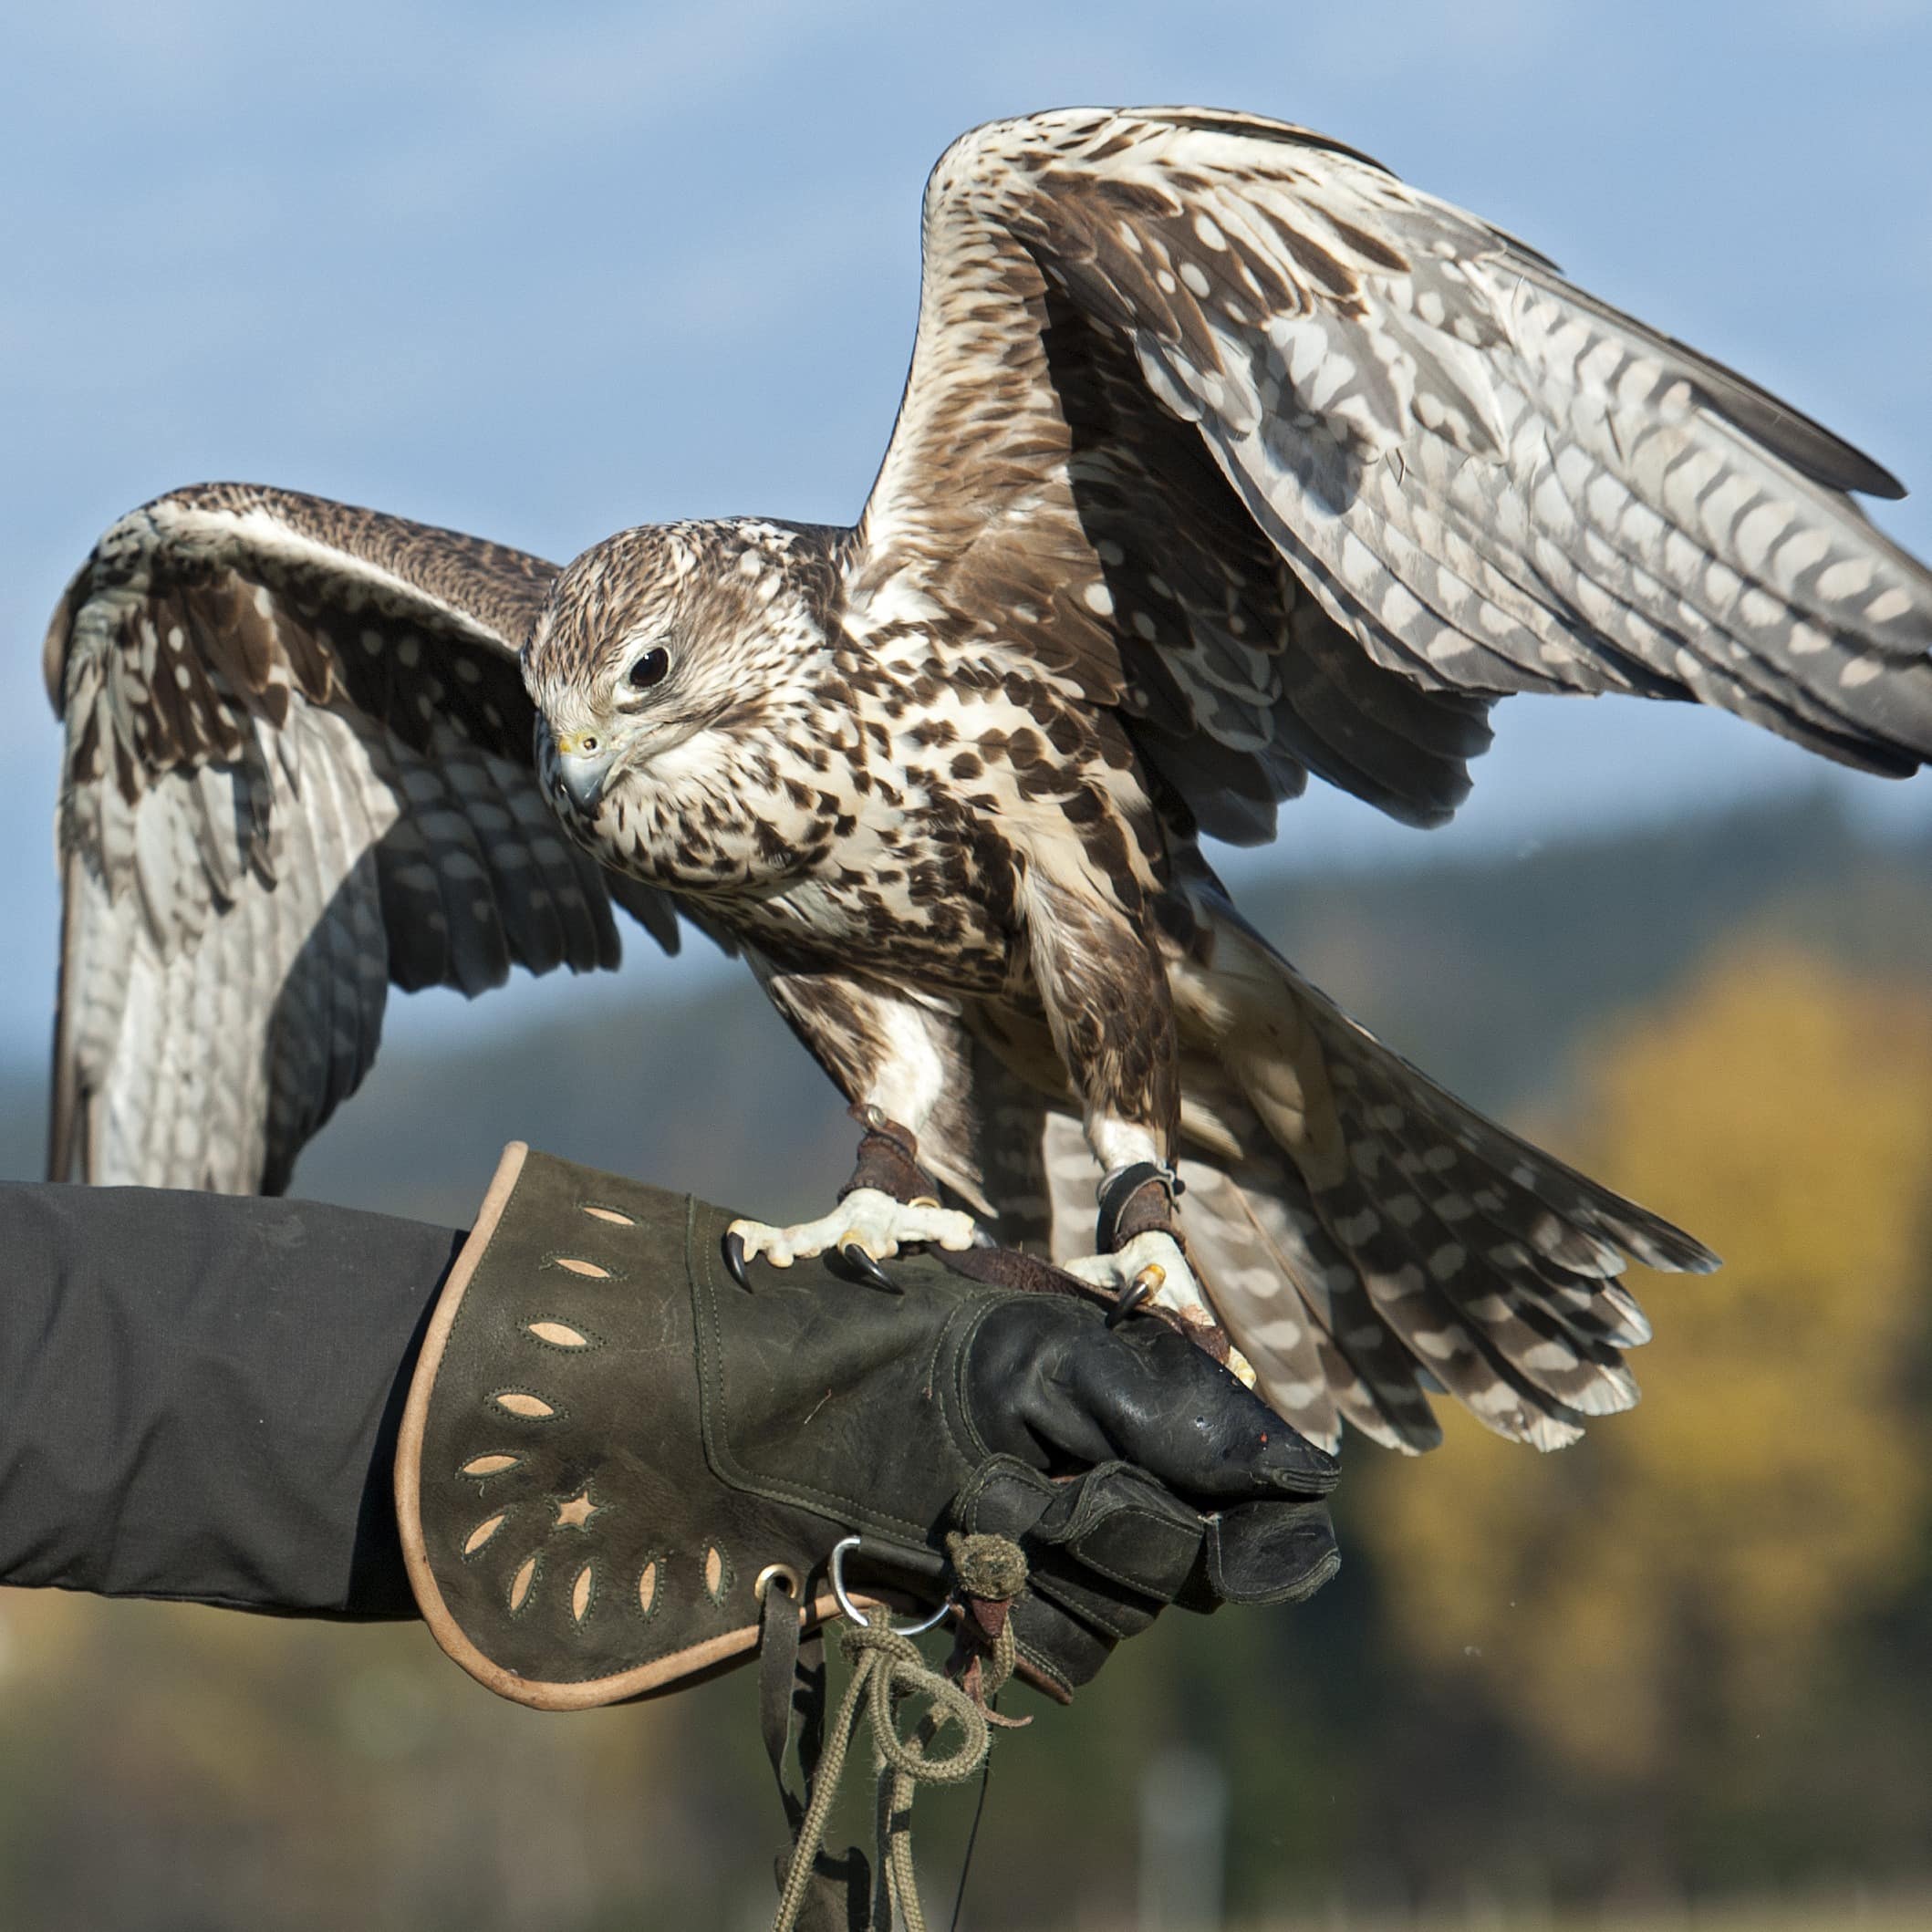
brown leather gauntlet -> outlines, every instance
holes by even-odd
[[[1163,1323],[1132,1320],[1111,1331],[1087,1301],[970,1280],[930,1255],[896,1258],[891,1292],[842,1279],[817,1262],[751,1264],[742,1287],[722,1264],[725,1210],[511,1146],[441,1294],[415,1373],[399,1444],[396,1494],[405,1556],[419,1605],[442,1647],[490,1688],[539,1709],[581,1708],[649,1694],[745,1659],[758,1645],[764,1586],[780,1578],[807,1626],[836,1614],[828,1562],[846,1538],[857,1601],[943,1605],[954,1591],[948,1541],[958,1531],[992,1532],[1023,1547],[1030,1585],[1012,1612],[1022,1669],[1062,1697],[1169,1603],[1281,1602],[1312,1590],[1335,1565],[1333,1537],[1318,1498],[1335,1481],[1335,1465]]]

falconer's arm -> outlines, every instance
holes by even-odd
[[[884,1289],[804,1262],[747,1289],[722,1266],[722,1209],[511,1147],[467,1231],[299,1201],[47,1185],[0,1186],[0,1582],[345,1619],[425,1616],[444,1649],[494,1689],[557,1709],[655,1691],[752,1654],[774,1574],[809,1619],[832,1613],[835,1546],[857,1534],[851,1585],[930,1608],[954,1593],[953,1540],[990,1532],[1024,1551],[1029,1584],[1011,1611],[1021,1665],[1039,1688],[1064,1698],[1165,1605],[1284,1601],[1316,1588],[1335,1565],[1323,1496],[1335,1466],[1161,1319],[1109,1326],[1078,1286],[1038,1262],[962,1274],[931,1255],[900,1256]]]
[[[129,1189],[8,1183],[0,1198],[0,1582],[323,1616],[400,1619],[415,1614],[397,1537],[390,1473],[400,1409],[429,1307],[463,1239],[456,1230],[314,1203]]]

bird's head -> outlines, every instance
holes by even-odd
[[[567,821],[582,831],[596,824],[605,803],[680,778],[755,735],[762,721],[802,680],[825,636],[795,549],[805,534],[785,525],[737,520],[640,527],[618,534],[584,552],[558,576],[522,657],[525,685],[539,712],[536,751],[542,784]]]

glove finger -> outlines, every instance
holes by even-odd
[[[1204,1535],[1204,1521],[1197,1511],[1140,1470],[1118,1462],[1102,1465],[1077,1480],[1054,1485],[1055,1496],[1032,1533],[1036,1543],[1062,1547],[1092,1575],[1114,1590],[1124,1589],[1161,1603],[1171,1601],[1198,1566]]]
[[[1205,1525],[1200,1512],[1139,1470],[1119,1462],[1105,1462],[1077,1479],[1054,1480],[1014,1457],[996,1456],[981,1465],[954,1501],[953,1518],[968,1533],[992,1532],[1009,1537],[1023,1547],[1036,1581],[1044,1570],[1076,1581],[1109,1598],[1170,1602],[1199,1569]],[[1104,1615],[1083,1597],[1071,1606],[1106,1622]]]
[[[1204,1517],[1139,1470],[1117,1463],[1102,1466],[1076,1481],[1048,1485],[1054,1492],[1028,1539],[1044,1570],[1040,1584],[1077,1613],[1125,1635],[1140,1626],[1118,1619],[1145,1616],[1155,1605],[1176,1601],[1203,1610],[1221,1602],[1257,1605],[1300,1601],[1322,1586],[1339,1568],[1339,1551],[1325,1503],[1274,1497],[1227,1505]],[[1057,1559],[1063,1553],[1078,1560],[1078,1573],[1065,1568]]]
[[[1179,1492],[1216,1502],[1254,1497],[1325,1494],[1338,1478],[1336,1460],[1304,1439],[1208,1355],[1161,1320],[1139,1320],[1110,1331],[1093,1311],[1075,1303],[1042,1296],[1016,1299],[992,1311],[973,1340],[967,1380],[974,1423],[989,1448],[1047,1468],[1090,1467],[1110,1459],[1136,1463]]]
[[[1013,1606],[1013,1625],[1017,1647],[1037,1678],[1044,1679],[1060,1701],[1071,1701],[1071,1692],[1094,1678],[1119,1640],[1115,1634],[1094,1626],[1049,1598],[1032,1591]]]
[[[1068,1354],[1074,1391],[1124,1459],[1134,1462],[1183,1495],[1215,1501],[1288,1494],[1324,1495],[1335,1485],[1340,1469],[1335,1458],[1311,1443],[1199,1346],[1159,1321],[1146,1320],[1112,1332],[1100,1325],[1085,1332]]]
[[[1340,1553],[1326,1506],[1315,1501],[1294,1504],[1265,1501],[1232,1505],[1210,1519],[1206,1527],[1203,1571],[1208,1602],[1197,1602],[1192,1588],[1179,1599],[1193,1608],[1209,1608],[1215,1602],[1249,1605],[1269,1605],[1302,1601],[1327,1582],[1340,1567]]]

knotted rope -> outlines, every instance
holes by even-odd
[[[965,1612],[946,1674],[956,1678],[989,1720],[1013,1729],[1032,1720],[1002,1719],[986,1709],[1013,1673],[1018,1654],[1010,1615],[1012,1605],[1026,1585],[1026,1563],[1017,1544],[998,1534],[952,1532],[947,1536],[947,1549]]]
[[[1013,1673],[1017,1652],[1008,1613],[1026,1584],[1026,1561],[1016,1543],[995,1534],[952,1534],[946,1541],[963,1615],[952,1655],[943,1671],[933,1669],[909,1638],[879,1623],[848,1626],[841,1634],[841,1650],[853,1674],[824,1745],[802,1752],[810,1793],[785,1871],[774,1932],[793,1932],[813,1888],[814,1874],[851,1743],[863,1719],[870,1717],[876,1790],[877,1866],[884,1894],[873,1900],[874,1923],[889,1927],[896,1910],[909,1932],[927,1932],[912,1861],[909,1813],[919,1784],[961,1784],[987,1762],[992,1724],[1012,1725],[987,1706]],[[910,1738],[898,1729],[898,1706],[910,1698],[923,1698],[927,1709]],[[961,1733],[956,1749],[935,1757],[929,1748],[949,1724]],[[783,1724],[774,1724],[774,1762],[784,1753]],[[795,1625],[786,1625],[786,1644],[795,1657]]]
[[[793,1932],[806,1894],[853,1738],[863,1715],[870,1714],[875,1773],[880,1781],[878,1856],[891,1904],[903,1916],[908,1932],[926,1932],[911,1858],[910,1810],[917,1785],[962,1783],[978,1771],[987,1756],[991,1735],[985,1714],[971,1696],[928,1664],[911,1640],[880,1626],[847,1627],[841,1636],[841,1649],[853,1673],[826,1739],[809,1803],[788,1868],[774,1932]],[[901,1737],[897,1725],[898,1706],[910,1696],[926,1698],[928,1709],[912,1738]],[[948,1723],[959,1728],[962,1740],[950,1755],[930,1756],[927,1747]]]

